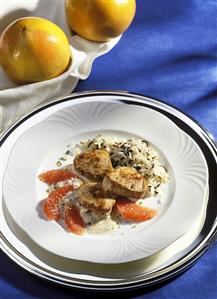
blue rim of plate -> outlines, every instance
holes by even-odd
[[[129,105],[136,105],[150,108],[163,114],[172,120],[179,127],[195,140],[201,149],[207,161],[209,172],[209,196],[207,210],[207,214],[204,225],[199,236],[188,249],[188,253],[186,253],[180,258],[168,266],[150,274],[144,274],[140,276],[125,280],[121,282],[103,283],[85,281],[74,279],[73,280],[65,279],[64,276],[56,275],[50,271],[49,272],[28,259],[20,253],[17,249],[12,246],[5,236],[1,232],[1,237],[2,249],[9,257],[23,268],[35,275],[54,283],[82,290],[95,291],[119,291],[134,290],[140,288],[148,287],[165,282],[167,280],[175,277],[190,267],[205,253],[207,249],[213,245],[217,238],[217,203],[215,199],[215,179],[217,176],[217,148],[211,135],[196,121],[190,116],[173,106],[161,100],[155,99],[151,97],[139,94],[122,91],[86,91],[88,92],[75,93],[69,96],[58,99],[53,102],[43,105],[29,113],[9,127],[2,135],[0,139],[0,147],[4,144],[5,140],[10,136],[15,129],[32,116],[43,110],[66,101],[70,101],[80,98],[102,96],[110,96],[115,97],[115,101],[119,101]],[[118,96],[124,97],[124,99],[118,99]]]

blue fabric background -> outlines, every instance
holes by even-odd
[[[80,81],[75,91],[112,89],[125,90],[141,93],[163,100],[178,107],[192,116],[198,121],[217,138],[217,0],[137,0],[137,12],[136,17],[130,28],[124,35],[116,47],[109,53],[101,57],[95,61],[91,75],[86,81]],[[181,298],[213,299],[217,298],[217,244],[214,245],[193,267],[178,278],[159,288],[154,288],[148,292],[144,290],[134,293],[126,294],[125,298]],[[75,291],[52,285],[33,276],[19,267],[4,254],[0,252],[0,298],[86,298]]]

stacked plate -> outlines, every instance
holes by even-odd
[[[213,244],[217,234],[217,203],[214,198],[215,194],[214,178],[217,177],[217,151],[214,143],[208,133],[193,120],[181,112],[165,103],[143,96],[120,92],[87,92],[62,98],[39,108],[24,117],[7,130],[1,138],[2,148],[2,160],[4,174],[2,179],[3,193],[1,206],[2,224],[2,247],[6,254],[21,266],[36,275],[56,283],[80,289],[99,290],[124,290],[147,286],[161,282],[178,274],[193,264],[206,249]],[[164,198],[160,201],[156,197],[148,201],[151,206],[158,204],[158,214],[152,220],[138,224],[135,228],[125,226],[111,233],[80,236],[70,234],[55,222],[48,222],[41,217],[40,204],[44,191],[37,179],[37,174],[46,169],[50,169],[69,143],[76,142],[95,136],[99,134],[120,137],[137,137],[148,140],[159,152],[168,170],[170,178],[164,191]]]

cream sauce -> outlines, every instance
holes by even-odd
[[[109,233],[118,228],[118,224],[113,220],[111,218],[107,218],[98,222],[87,227],[87,232],[91,234],[100,234]]]

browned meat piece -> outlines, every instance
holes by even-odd
[[[135,170],[129,167],[120,167],[106,174],[103,180],[102,186],[105,191],[105,192],[109,192],[115,195],[130,197],[137,199],[144,197],[145,194],[147,189],[147,183],[144,177],[141,175]]]
[[[75,168],[80,174],[85,176],[90,179],[98,180],[102,180],[105,174],[113,169],[112,166],[110,157],[109,153],[103,150],[92,150],[94,151],[90,151],[82,153],[76,156],[74,160],[74,164]]]
[[[82,184],[80,188],[76,191],[76,195],[81,205],[85,208],[92,210],[92,209],[107,213],[107,212],[111,212],[112,208],[113,207],[115,203],[115,199],[111,198],[108,197],[102,188],[102,184],[100,183],[96,183],[92,182],[90,183],[86,183]]]

